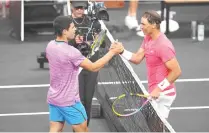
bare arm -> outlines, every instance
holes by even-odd
[[[107,54],[95,62],[93,63],[88,59],[87,58],[80,64],[80,68],[81,67],[90,71],[97,72],[95,71],[99,71],[103,66],[104,68],[104,65],[110,61],[114,55],[114,53],[110,51],[107,53]]]
[[[166,88],[171,84],[175,82],[177,78],[181,75],[181,69],[178,62],[176,58],[175,57],[171,59],[166,62],[165,63],[166,67],[167,67],[169,72],[167,77],[162,81],[159,83],[156,91],[160,92],[160,90],[164,90]]]
[[[139,49],[137,52],[138,53],[133,53],[133,54],[130,61],[135,64],[140,64],[141,62],[144,58],[144,49],[140,48]]]
[[[124,50],[124,53],[123,51],[122,56],[131,62],[135,64],[140,64],[141,62],[144,58],[144,49],[143,48],[139,48],[139,49],[136,53],[132,53],[126,50]]]
[[[174,58],[170,60],[165,63],[166,67],[169,69],[169,73],[168,74],[167,79],[169,82],[171,84],[175,82],[181,74],[181,69],[178,62],[176,58]]]
[[[103,66],[104,68],[104,65],[110,61],[114,55],[116,55],[122,52],[123,48],[122,44],[120,43],[119,43],[115,42],[117,43],[112,43],[108,53],[98,60],[96,62],[92,63],[90,60],[86,59],[80,64],[80,68],[81,67],[90,71],[95,71],[93,72],[100,70]]]
[[[169,86],[170,84],[174,83],[177,78],[181,75],[181,69],[178,62],[176,58],[172,58],[172,59],[166,62],[165,63],[165,64],[169,71],[168,75],[163,81],[158,84],[158,87],[153,90],[150,95],[154,98],[158,98],[160,95],[161,90],[163,90]]]

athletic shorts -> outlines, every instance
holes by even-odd
[[[162,96],[160,96],[156,101],[157,105],[156,106],[162,116],[167,119],[169,115],[170,111],[170,108],[176,97],[176,95],[172,96],[166,95]],[[168,91],[170,91],[174,90],[172,89],[170,90]],[[166,94],[165,92],[164,94]]]
[[[61,107],[50,104],[49,105],[49,117],[50,121],[57,122],[62,122],[66,121],[67,123],[71,125],[75,125],[80,124],[86,121],[87,119],[87,115],[84,107],[82,103],[80,102],[78,102],[74,105],[65,107]]]

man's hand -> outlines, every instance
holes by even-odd
[[[121,45],[123,44],[119,42],[115,42],[113,43],[112,43],[109,49],[109,50],[115,54],[120,54],[124,49],[123,45]]]
[[[75,40],[76,44],[84,43],[83,42],[83,36],[77,35],[76,34]]]
[[[121,48],[119,49],[124,50],[123,44],[121,42],[117,42],[117,41],[113,43],[112,43],[109,49],[110,50],[116,48]]]
[[[150,94],[150,96],[154,99],[158,99],[160,95],[161,89],[158,87],[154,89]]]

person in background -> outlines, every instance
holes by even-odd
[[[88,127],[90,122],[91,116],[91,111],[92,101],[97,83],[98,70],[97,72],[93,72],[86,69],[84,69],[80,72],[79,77],[79,91],[81,99],[87,113],[88,118],[87,121],[87,122]],[[88,27],[90,28],[92,23],[91,22],[90,18],[84,12],[87,7],[87,1],[77,1],[73,0],[72,2],[71,0],[72,15],[69,16],[72,17],[73,21],[74,24],[77,29],[79,29],[79,27]],[[86,56],[91,52],[89,49],[90,46],[94,40],[93,38],[97,37],[95,36],[97,35],[88,34],[90,35],[81,35],[77,34],[73,42],[73,46],[79,49],[84,56]],[[94,62],[98,59],[99,55],[99,53],[97,52],[88,60],[90,60],[93,62]],[[97,33],[101,30],[101,26],[100,23],[94,23],[93,27],[95,27],[96,25]],[[87,36],[87,40],[86,38]]]
[[[125,18],[125,25],[131,30],[135,30],[137,35],[143,37],[144,37],[144,35],[143,30],[142,32],[139,22],[138,24],[137,13],[139,6],[139,0],[130,0],[129,3],[128,13],[126,17]],[[169,23],[170,23],[169,27],[169,31],[172,32],[174,32],[178,30],[179,29],[179,25],[177,21],[173,20],[173,16],[175,15],[175,12],[172,11],[168,13],[170,13]],[[166,29],[166,21],[164,20],[163,19],[160,25],[160,31],[164,33],[165,33]],[[157,11],[157,13],[161,15],[161,11]],[[166,12],[165,13],[166,15]]]

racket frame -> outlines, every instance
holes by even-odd
[[[91,46],[91,51],[89,55],[88,54],[88,58],[89,58],[94,55],[97,50],[98,50],[105,39],[106,35],[106,30],[104,30],[100,31],[100,32],[93,42],[93,44]]]
[[[144,106],[145,105],[150,101],[149,95],[140,94],[138,93],[130,93],[128,94],[123,94],[117,97],[114,101],[112,105],[112,109],[113,113],[117,115],[117,116],[124,117],[130,116],[135,114],[141,110]],[[134,96],[143,97],[141,98],[145,98],[148,99],[144,102],[143,102],[142,106],[141,106],[133,112],[128,114],[122,114],[118,113],[115,109],[115,103],[116,103],[123,98],[127,96],[127,95]]]

